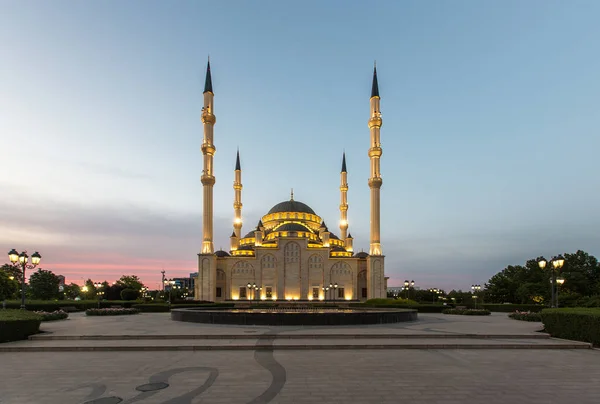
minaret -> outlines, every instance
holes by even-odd
[[[340,203],[340,237],[342,241],[345,241],[347,236],[348,223],[347,218],[347,212],[348,208],[347,195],[348,188],[345,152],[343,154],[342,167],[340,177],[340,193],[341,198]]]
[[[378,256],[382,255],[380,240],[380,190],[382,183],[380,168],[380,158],[382,154],[382,150],[380,140],[380,130],[382,123],[380,108],[380,99],[378,85],[376,66],[375,65],[373,76],[372,89],[370,101],[370,117],[368,124],[370,131],[370,146],[368,154],[370,159],[370,171],[371,175],[368,181],[371,198],[370,203],[371,207],[370,224],[370,250],[369,254],[373,256]]]
[[[239,151],[238,149],[236,159],[234,183],[233,182],[234,194],[235,194],[233,208],[234,206],[234,231],[238,239],[242,238],[241,237],[242,221],[242,201],[241,194],[242,190],[241,167],[240,160]]]
[[[213,141],[213,129],[216,119],[213,110],[214,92],[213,94],[210,66],[210,62],[208,62],[205,82],[205,86],[203,94],[204,100],[204,104],[201,117],[204,127],[203,142],[201,148],[203,155],[203,169],[201,179],[203,186],[203,240],[201,254],[214,254],[213,237],[213,187],[215,183],[215,178],[213,172],[213,157],[216,151]]]

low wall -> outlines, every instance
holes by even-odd
[[[171,314],[171,319],[177,321],[216,324],[257,325],[291,326],[300,325],[360,325],[394,323],[410,321],[414,321],[418,319],[417,311],[408,309],[372,309],[332,312],[286,312],[254,310],[196,310],[192,308],[182,309],[172,309]]]

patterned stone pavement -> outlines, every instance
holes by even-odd
[[[23,345],[56,343],[60,344],[95,343],[89,340],[43,339],[49,337],[109,335],[122,339],[119,344],[143,343],[139,336],[153,338],[171,335],[170,344],[189,343],[171,338],[176,335],[249,337],[260,334],[261,350],[94,352],[0,352],[0,404],[80,404],[139,403],[170,404],[349,403],[382,404],[403,402],[456,404],[465,402],[498,404],[541,403],[600,403],[600,351],[589,349],[481,349],[273,350],[268,347],[297,340],[281,341],[274,336],[306,334],[319,341],[318,334],[331,337],[330,342],[338,341],[338,334],[348,334],[348,340],[360,335],[366,340],[391,334],[407,339],[423,336],[428,340],[462,334],[493,334],[518,339],[524,335],[531,337],[532,344],[545,343],[537,338],[540,324],[513,321],[500,314],[477,319],[433,314],[421,315],[418,322],[393,325],[353,327],[253,327],[219,326],[170,322],[168,315],[158,314],[109,318],[88,318],[75,313],[69,320],[44,324],[41,339],[16,343]],[[111,342],[106,340],[94,342],[99,345]],[[488,342],[476,339],[475,344]]]
[[[196,403],[230,404],[261,403],[351,403],[380,404],[404,402],[457,404],[462,403],[582,403],[597,404],[600,400],[600,352],[593,350],[528,351],[514,350],[444,350],[344,351],[329,350],[325,351],[195,352],[140,352],[26,353],[0,353],[1,403],[79,404],[103,397],[121,397],[123,403],[187,404]],[[152,382],[166,382],[170,386],[160,391],[141,393],[134,388]]]

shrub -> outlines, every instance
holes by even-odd
[[[546,307],[542,305],[530,304],[483,304],[477,306],[486,309],[492,312],[504,312],[509,313],[518,311],[540,312]]]
[[[411,304],[378,304],[376,305],[368,304],[364,303],[351,303],[347,305],[350,307],[354,307],[358,308],[363,307],[391,308],[414,309],[421,313],[441,313],[443,310],[448,309],[448,306],[437,304],[417,304],[419,303]],[[386,300],[385,298],[381,300]]]
[[[31,300],[26,300],[26,309],[30,311],[40,311],[51,312],[59,310],[66,307],[73,307],[77,311],[85,311],[86,309],[98,307],[98,300],[55,300],[51,301]],[[99,303],[101,308],[109,308],[113,306],[117,306],[130,307],[136,303],[135,301],[112,300],[103,300]],[[14,300],[10,301],[7,301],[7,308],[18,309],[21,303],[20,300]]]
[[[39,332],[39,329],[42,318],[40,315],[24,310],[13,310],[8,309],[4,310],[0,310],[0,342],[16,341],[26,339],[31,335]]]
[[[414,305],[418,304],[418,303],[412,300],[400,298],[396,299],[388,298],[378,298],[374,299],[370,299],[364,302],[364,304],[369,305],[379,306],[386,305]]]
[[[541,322],[542,320],[541,315],[540,313],[532,312],[528,312],[516,311],[513,313],[511,313],[507,316],[509,317],[516,320],[526,321],[533,322]]]
[[[58,310],[53,312],[37,311],[35,313],[40,315],[42,318],[41,322],[42,321],[51,321],[60,320],[68,318],[68,313],[62,310]]]
[[[231,308],[235,306],[235,303],[195,303],[187,303],[173,304],[169,307],[168,303],[148,303],[136,304],[132,306],[132,307],[141,311],[142,312],[169,312],[171,308],[197,308],[216,309],[220,309]]]
[[[103,308],[99,309],[87,309],[85,313],[88,316],[107,316],[126,315],[130,315],[139,314],[140,310],[133,308]]]
[[[588,342],[592,343],[595,345],[600,345],[600,309],[594,308],[565,308],[561,309],[546,309],[542,311],[541,316],[545,329],[552,337]]]
[[[490,315],[491,313],[489,310],[485,309],[456,309],[452,308],[450,309],[446,309],[442,311],[443,314],[458,315]]]
[[[132,301],[137,299],[140,293],[136,290],[128,288],[121,290],[120,295],[121,299],[127,301]]]

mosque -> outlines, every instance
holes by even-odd
[[[339,236],[330,231],[323,219],[308,205],[295,199],[292,192],[289,200],[280,202],[271,208],[247,234],[242,235],[242,172],[238,150],[234,174],[234,210],[233,231],[230,238],[230,251],[214,250],[213,235],[213,189],[215,182],[213,171],[213,159],[215,155],[214,134],[215,117],[213,105],[214,95],[209,61],[207,68],[204,92],[204,104],[201,115],[204,131],[202,147],[203,167],[201,179],[203,187],[203,239],[201,251],[198,255],[198,276],[195,286],[195,299],[210,301],[244,300],[281,301],[352,301],[386,297],[387,279],[384,274],[384,260],[380,240],[380,190],[382,183],[380,168],[380,159],[382,152],[380,141],[380,130],[382,123],[376,66],[374,67],[368,126],[370,130],[370,147],[367,152],[370,159],[370,177],[368,181],[370,192],[370,244],[369,253],[364,252],[354,253],[353,238],[348,231],[347,168],[344,154],[340,176],[340,208]]]

